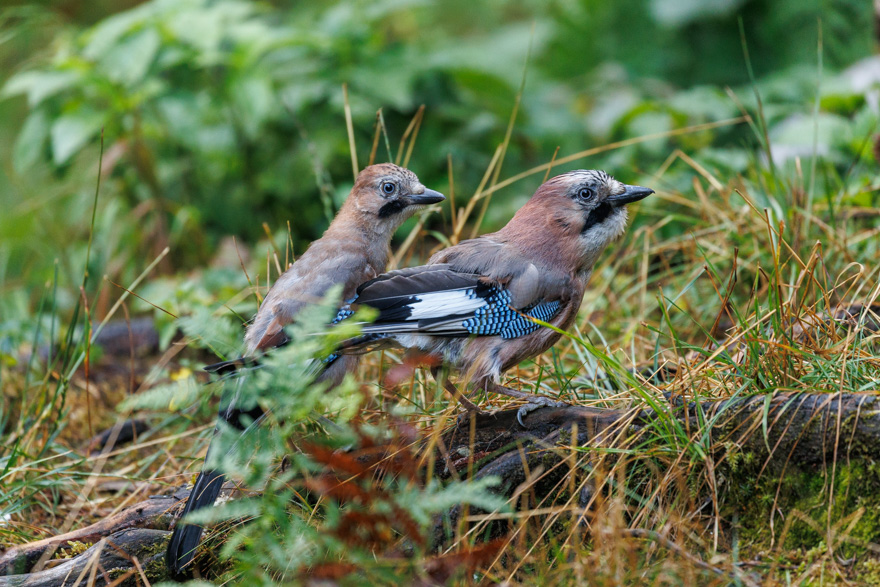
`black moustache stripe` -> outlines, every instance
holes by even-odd
[[[594,226],[603,222],[610,216],[614,209],[612,205],[606,202],[603,202],[591,210],[587,217],[583,228],[581,232],[584,233]]]
[[[396,199],[385,204],[378,210],[378,218],[386,218],[400,212],[407,207],[406,203],[400,199]]]

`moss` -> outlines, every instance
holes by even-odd
[[[162,555],[163,557],[167,549],[171,534],[169,533],[164,539],[145,544],[139,553],[139,558],[146,560],[156,556],[157,555]]]
[[[729,486],[725,499],[727,512],[738,514],[740,539],[743,547],[765,550],[774,545],[787,550],[800,549],[807,553],[819,547],[825,552],[824,543],[830,529],[835,551],[843,550],[846,556],[865,553],[864,543],[880,541],[880,466],[859,460],[848,464],[837,464],[833,477],[831,468],[794,467],[791,463],[783,472],[766,470],[758,477],[760,468],[742,455],[732,460],[725,471]],[[771,516],[774,520],[774,529],[769,524]]]
[[[148,580],[153,583],[169,579],[164,556],[170,537],[170,531],[165,539],[143,544],[136,552],[130,553],[137,557]],[[113,582],[132,572],[132,567],[126,563],[119,567],[105,569],[105,573]],[[136,573],[120,583],[120,587],[135,587],[141,585],[140,574]]]
[[[168,580],[168,572],[164,557],[155,557],[147,562],[144,566],[144,573],[151,582],[154,582],[158,580]]]
[[[68,541],[69,548],[60,548],[55,554],[53,558],[58,559],[71,559],[88,550],[95,543],[89,542],[86,543],[78,541]]]
[[[871,586],[880,586],[880,560],[872,559],[868,559],[858,564],[856,568],[859,579],[863,584]]]
[[[111,580],[113,582],[117,581],[121,577],[126,574],[130,572],[130,569],[115,568],[111,568],[104,571]],[[126,585],[126,582],[124,582],[120,585]]]
[[[559,431],[559,435],[555,446],[564,447],[570,447],[572,443],[572,431],[570,428],[562,427]]]

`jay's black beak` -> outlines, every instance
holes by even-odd
[[[409,205],[427,205],[441,202],[445,200],[445,196],[438,192],[430,189],[426,189],[422,194],[411,194],[407,197]]]
[[[654,193],[654,190],[645,187],[629,185],[625,185],[625,191],[621,194],[608,197],[606,201],[616,207],[618,207],[641,200]]]

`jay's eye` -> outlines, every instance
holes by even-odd
[[[585,187],[580,189],[577,194],[580,200],[587,201],[593,198],[595,194],[593,190]]]
[[[396,185],[392,182],[383,182],[381,185],[382,192],[386,195],[390,195],[394,193],[396,189]]]

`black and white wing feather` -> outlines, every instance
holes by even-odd
[[[419,334],[444,337],[493,336],[511,339],[530,333],[540,327],[528,317],[546,321],[559,313],[560,300],[533,300],[521,307],[514,307],[512,293],[505,285],[478,274],[456,271],[446,264],[437,264],[386,273],[358,288],[356,297],[340,310],[336,321],[348,318],[352,313],[351,304],[365,304],[379,311],[374,323],[363,325],[363,336],[345,343],[342,349],[350,349],[403,334]]]

